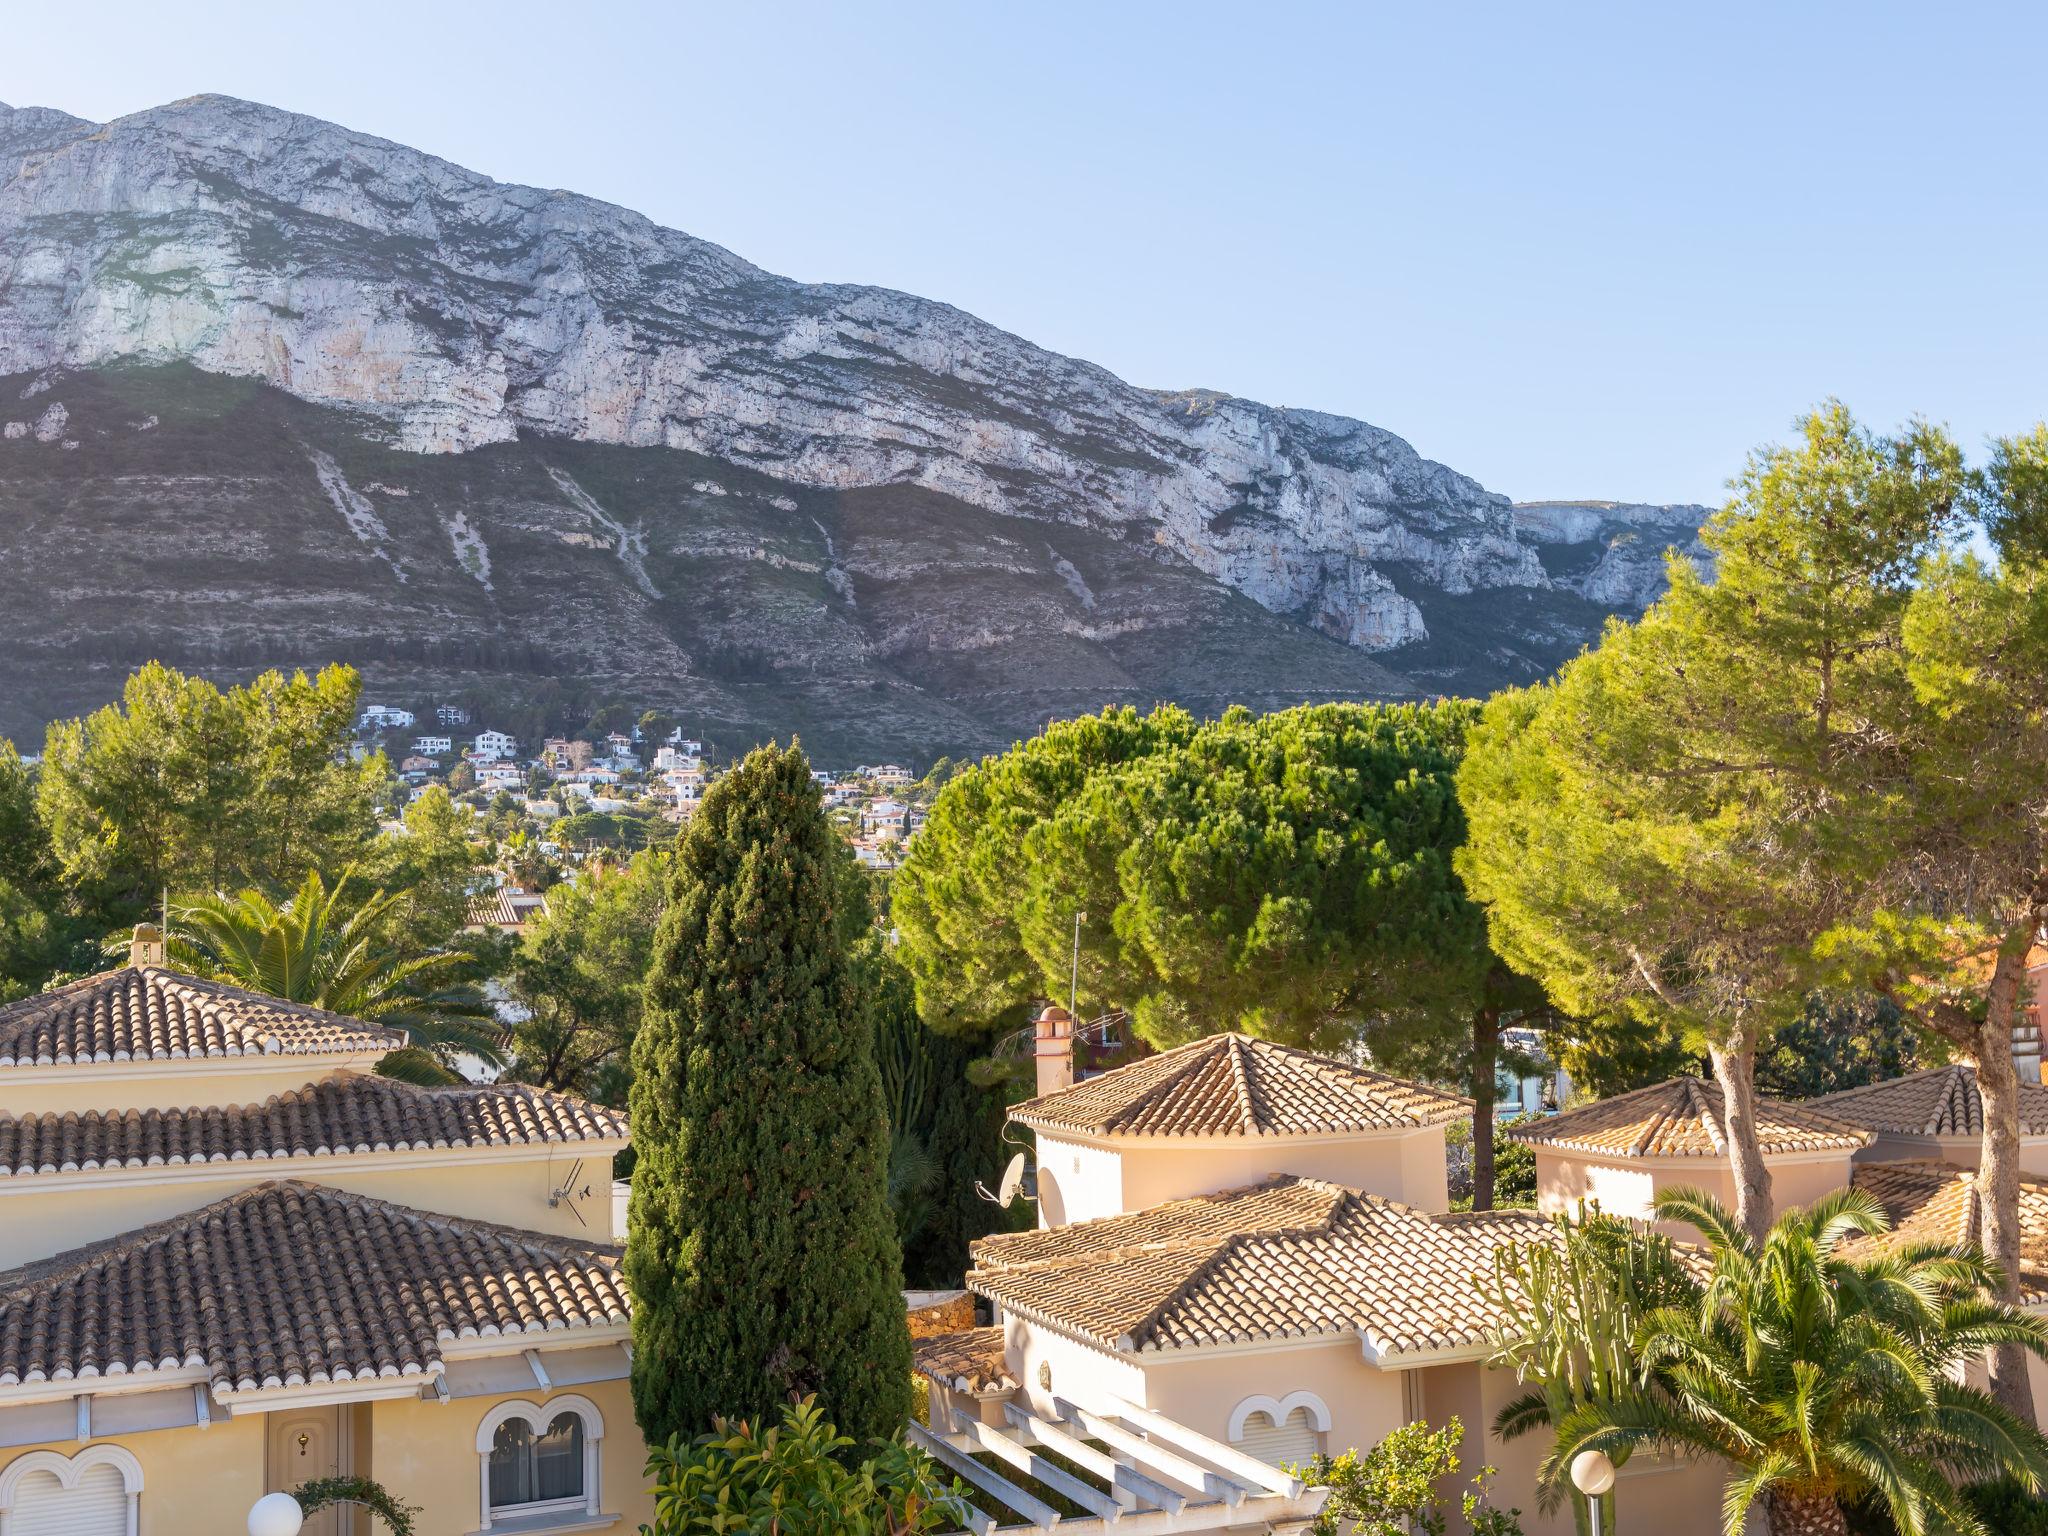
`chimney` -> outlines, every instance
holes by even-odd
[[[1040,1097],[1072,1087],[1074,1083],[1074,1068],[1072,1048],[1073,1019],[1067,1010],[1055,1004],[1048,1004],[1038,1017],[1035,1026],[1036,1092]]]
[[[147,923],[138,923],[134,928],[131,940],[129,963],[132,967],[153,966],[161,967],[164,962],[164,944],[162,935],[155,925]]]

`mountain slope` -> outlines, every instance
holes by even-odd
[[[4,524],[4,579],[40,580],[53,548],[69,549],[79,602],[118,612],[119,622],[54,631],[46,615],[0,614],[0,654],[23,657],[26,696],[70,697],[60,658],[97,645],[110,665],[140,653],[211,655],[224,667],[305,654],[316,639],[381,679],[413,648],[420,681],[444,675],[561,675],[657,695],[738,727],[816,719],[795,697],[839,684],[903,693],[903,710],[837,709],[850,733],[904,750],[970,747],[1099,701],[1479,688],[1545,671],[1642,594],[1553,573],[1511,504],[1375,426],[1201,391],[1144,391],[933,302],[874,288],[796,284],[628,211],[572,195],[502,184],[401,146],[247,102],[203,96],[98,126],[42,109],[0,110],[0,376],[0,497],[41,510]],[[265,552],[230,594],[173,549],[119,583],[87,574],[112,538],[176,525],[188,543],[230,547],[254,517]],[[266,385],[181,414],[180,392],[216,399],[185,366]],[[1688,541],[1697,508],[1653,525]],[[84,425],[47,429],[52,404]],[[156,414],[155,436],[123,425]]]

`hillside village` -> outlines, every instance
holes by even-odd
[[[357,753],[382,751],[403,788],[398,804],[410,803],[435,786],[476,809],[508,812],[541,858],[525,881],[508,874],[500,879],[507,895],[539,896],[554,879],[569,878],[593,852],[633,849],[666,840],[689,821],[720,769],[679,725],[651,735],[643,725],[581,736],[553,736],[527,743],[473,719],[468,708],[439,704],[423,728],[415,710],[369,702],[356,721]],[[897,868],[937,789],[897,763],[813,769],[828,812],[863,867],[882,872]]]

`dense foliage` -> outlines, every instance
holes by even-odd
[[[1560,1368],[1538,1359],[1530,1373],[1543,1387],[1504,1410],[1499,1428],[1507,1435],[1545,1424],[1553,1435],[1540,1475],[1544,1488],[1561,1491],[1574,1456],[1590,1448],[1618,1454],[1647,1446],[1722,1461],[1733,1469],[1724,1504],[1724,1529],[1736,1536],[1759,1503],[1775,1536],[1848,1530],[1844,1506],[1865,1501],[1881,1505],[1903,1536],[1989,1536],[1961,1488],[2007,1477],[2037,1495],[2048,1481],[2048,1443],[2032,1425],[1965,1380],[1966,1369],[1994,1344],[2014,1345],[2048,1357],[2048,1323],[1990,1296],[1994,1274],[1978,1253],[1891,1239],[1882,1207],[1861,1191],[1844,1190],[1779,1218],[1761,1240],[1705,1194],[1680,1189],[1657,1199],[1657,1219],[1694,1225],[1706,1240],[1713,1267],[1704,1277],[1640,1255],[1607,1256],[1606,1272],[1641,1271],[1678,1293],[1646,1311],[1578,1286],[1571,1307],[1595,1309],[1614,1345],[1605,1380],[1575,1380],[1561,1397],[1550,1388]],[[1555,1288],[1533,1280],[1523,1291],[1533,1307]]]
[[[938,1034],[917,1014],[910,979],[884,944],[872,936],[860,944],[860,961],[870,968],[876,1008],[876,1049],[890,1121],[888,1196],[902,1249],[906,1282],[915,1287],[958,1286],[966,1267],[968,1243],[1024,1215],[1028,1206],[1007,1214],[975,1192],[977,1181],[993,1189],[1010,1150],[1002,1141],[1007,1106],[1000,1086],[980,1086],[970,1071],[983,1049],[979,1041]]]
[[[405,1031],[413,1045],[430,1051],[446,1065],[461,1053],[495,1065],[504,1060],[492,1009],[472,980],[479,963],[469,951],[458,948],[415,950],[395,937],[394,921],[402,909],[398,896],[364,888],[348,872],[329,886],[317,870],[308,873],[290,898],[276,902],[259,890],[184,899],[171,904],[166,958],[176,967],[273,996]]]
[[[1352,1449],[1335,1458],[1323,1454],[1293,1471],[1312,1485],[1329,1487],[1332,1494],[1311,1529],[1315,1536],[1444,1536],[1450,1524],[1444,1491],[1462,1470],[1457,1451],[1465,1431],[1462,1422],[1454,1415],[1443,1428],[1434,1430],[1420,1420],[1396,1429],[1363,1455]],[[1495,1469],[1483,1466],[1458,1497],[1457,1511],[1472,1536],[1522,1536],[1520,1510],[1493,1505],[1486,1493]]]
[[[546,1087],[574,1091],[607,1103],[623,1104],[629,1083],[632,1042],[639,1029],[647,966],[672,876],[672,860],[665,850],[645,850],[623,865],[586,869],[581,880],[552,889],[545,912],[531,923],[511,964],[510,986],[528,1015],[514,1028],[518,1079]]]
[[[1475,706],[1448,700],[1434,705],[1312,705],[1261,716],[1239,708],[1199,725],[1171,706],[1144,717],[1127,708],[1061,724],[948,780],[895,882],[893,912],[922,1015],[939,1030],[969,1034],[1018,1017],[1033,997],[1064,996],[1076,980],[1084,1005],[1127,1008],[1140,1035],[1162,1047],[1230,1028],[1327,1049],[1365,1043],[1378,1060],[1457,1084],[1481,1101],[1477,1172],[1481,1204],[1490,1203],[1494,1077],[1503,1026],[1548,1017],[1541,990],[1499,962],[1451,864],[1465,831],[1454,780]]]
[[[337,870],[358,858],[376,832],[376,801],[387,771],[378,755],[355,762],[348,753],[361,686],[353,670],[334,665],[313,678],[271,672],[224,693],[209,683],[151,662],[129,677],[120,703],[49,728],[38,786],[39,813],[64,883],[98,902],[146,907],[165,890],[225,890],[247,885],[293,886],[310,869]]]
[[[1738,483],[1738,498],[1701,533],[1715,563],[1712,579],[1674,556],[1669,592],[1634,625],[1616,624],[1551,683],[1498,696],[1489,704],[1460,779],[1473,833],[1458,866],[1488,909],[1495,943],[1576,1015],[1625,1015],[1656,1031],[1680,1030],[1704,1044],[1727,1098],[1740,1211],[1756,1233],[1769,1221],[1769,1182],[1754,1140],[1754,1056],[1775,1030],[1797,1016],[1820,973],[1813,946],[1841,914],[1846,885],[1824,871],[1866,857],[1900,807],[1871,789],[1860,760],[1902,687],[1896,641],[1920,561],[1950,538],[1966,472],[1952,444],[1924,427],[1890,440],[1870,437],[1837,406],[1809,417],[1800,445],[1760,452]]]
[[[647,1469],[657,1507],[653,1524],[641,1526],[642,1536],[903,1536],[960,1527],[959,1483],[942,1478],[932,1458],[903,1444],[899,1434],[881,1442],[868,1460],[854,1461],[855,1442],[827,1423],[814,1397],[784,1408],[779,1426],[758,1430],[749,1422],[716,1421],[712,1432],[687,1443],[679,1435],[651,1446]]]
[[[670,898],[654,947],[644,1011],[633,1049],[632,1114],[637,1155],[626,1271],[635,1296],[633,1384],[637,1418],[651,1443],[702,1432],[718,1415],[760,1421],[793,1399],[815,1393],[837,1424],[862,1437],[893,1433],[908,1410],[909,1342],[901,1296],[901,1258],[885,1198],[889,1126],[874,1051],[873,1003],[850,947],[849,881],[850,854],[830,833],[803,753],[771,747],[756,751],[708,791],[675,855]]]
[[[1780,1027],[1756,1060],[1756,1080],[1761,1091],[1786,1100],[1812,1098],[1907,1075],[1934,1064],[1922,1034],[1889,998],[1819,992],[1810,997],[1802,1011]]]

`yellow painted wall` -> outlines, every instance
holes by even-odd
[[[417,1527],[423,1536],[464,1536],[481,1526],[479,1459],[474,1445],[478,1426],[488,1409],[515,1396],[539,1403],[574,1392],[597,1404],[606,1425],[600,1456],[603,1512],[621,1515],[617,1530],[630,1533],[653,1515],[644,1475],[645,1447],[633,1417],[628,1383],[622,1380],[574,1387],[543,1395],[538,1392],[457,1400],[448,1404],[407,1398],[356,1405],[355,1469],[378,1480],[401,1501],[422,1507]],[[257,1413],[231,1418],[219,1409],[211,1426],[0,1450],[0,1471],[17,1456],[37,1449],[70,1456],[87,1444],[116,1443],[131,1451],[142,1465],[144,1485],[139,1507],[141,1536],[225,1536],[242,1531],[246,1511],[265,1490],[266,1417]]]
[[[495,1163],[452,1163],[413,1169],[380,1166],[377,1154],[210,1165],[205,1179],[159,1176],[131,1185],[122,1171],[109,1171],[104,1182],[82,1175],[70,1188],[55,1188],[34,1176],[0,1180],[0,1269],[44,1257],[209,1204],[248,1186],[281,1178],[295,1178],[425,1210],[577,1238],[610,1241],[609,1151],[587,1152],[573,1145],[555,1149],[554,1157]],[[546,1198],[581,1156],[593,1197],[579,1203],[588,1225],[579,1224],[567,1204],[550,1210]]]
[[[264,1492],[265,1448],[262,1418],[228,1419],[223,1409],[210,1427],[160,1431],[84,1442],[71,1441],[0,1450],[0,1471],[17,1457],[35,1450],[47,1450],[69,1457],[88,1444],[117,1443],[133,1453],[142,1466],[143,1488],[138,1507],[141,1536],[221,1536],[242,1531],[247,1510]]]
[[[89,1066],[52,1068],[48,1074],[0,1068],[0,1114],[18,1117],[28,1114],[240,1106],[265,1103],[271,1097],[300,1090],[335,1073],[342,1064],[333,1059],[280,1056],[255,1061],[249,1058],[180,1060],[143,1064],[109,1064],[108,1070]],[[375,1057],[362,1059],[362,1071],[374,1067]],[[128,1075],[138,1066],[149,1067],[147,1074]]]
[[[644,1474],[645,1446],[633,1417],[629,1384],[622,1380],[557,1390],[457,1400],[446,1404],[409,1398],[372,1403],[370,1452],[378,1480],[389,1490],[423,1510],[416,1523],[421,1536],[463,1536],[480,1528],[482,1516],[476,1432],[485,1414],[498,1403],[517,1397],[543,1405],[561,1395],[581,1395],[596,1404],[606,1424],[600,1452],[601,1510],[622,1516],[616,1530],[631,1532],[653,1517],[653,1503]]]

